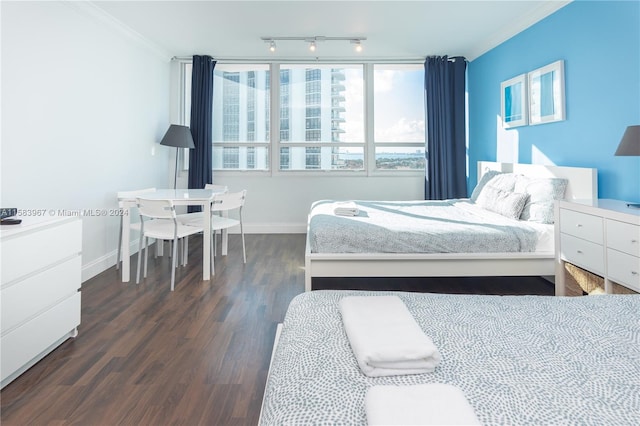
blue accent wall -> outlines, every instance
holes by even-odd
[[[476,184],[477,162],[481,160],[598,168],[599,197],[640,202],[640,157],[615,157],[614,153],[627,126],[640,124],[640,1],[575,1],[469,63],[468,70],[469,122],[469,193]],[[502,129],[500,118],[500,83],[520,74],[528,72],[561,59],[565,62],[566,121],[508,129]]]

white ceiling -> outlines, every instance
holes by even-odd
[[[411,59],[434,55],[465,56],[470,61],[569,3],[561,0],[461,1],[344,1],[320,0],[258,1],[210,1],[93,1],[96,11],[105,12],[120,25],[136,33],[164,55],[177,57],[205,54],[218,58],[237,59],[331,59],[336,58],[372,60],[377,59]],[[303,41],[280,41],[276,53],[271,53],[261,37],[366,37],[362,53],[355,53],[352,45],[347,41],[326,41],[319,43],[316,52],[312,54]]]

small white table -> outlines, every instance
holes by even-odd
[[[555,218],[556,276],[555,275],[556,295],[561,296],[565,295],[565,276],[564,263],[568,262],[604,278],[605,293],[612,293],[612,283],[618,284],[640,293],[640,209],[627,206],[627,202],[610,199],[598,199],[591,202],[581,202],[557,201],[555,209]]]
[[[221,191],[206,189],[157,189],[157,190],[140,194],[140,198],[163,200],[170,200],[177,206],[191,206],[200,205],[204,214],[203,251],[203,280],[210,280],[211,256],[211,203],[216,193],[220,193]],[[136,206],[136,199],[120,199],[120,204],[125,211],[123,213],[122,248],[122,282],[129,282],[130,278],[130,225],[131,221],[130,208]]]

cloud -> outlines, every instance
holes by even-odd
[[[376,70],[374,80],[374,93],[390,92],[394,86],[394,81],[398,73],[397,71],[393,70]]]
[[[377,128],[375,134],[375,138],[376,142],[425,142],[425,120],[409,120],[403,117],[391,126],[383,129]]]

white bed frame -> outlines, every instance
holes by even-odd
[[[308,228],[305,257],[305,291],[312,291],[312,277],[433,277],[462,276],[551,276],[555,274],[554,252],[516,253],[459,253],[427,254],[413,253],[409,254],[399,253],[311,253]],[[490,170],[518,173],[532,177],[556,177],[568,179],[569,183],[565,195],[566,200],[588,200],[597,199],[597,169],[509,163],[487,162],[480,161],[478,165],[478,182],[484,173]]]

